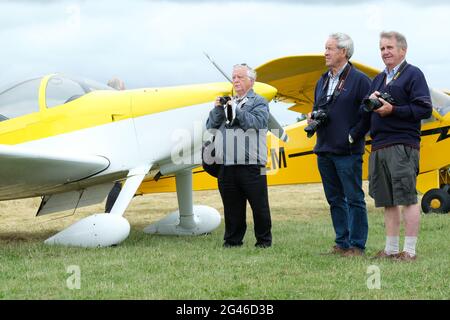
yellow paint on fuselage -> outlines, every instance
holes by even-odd
[[[0,122],[0,144],[12,145],[59,135],[83,129],[104,125],[116,121],[153,114],[175,109],[214,101],[218,95],[230,95],[232,85],[226,82],[162,88],[155,88],[119,91],[109,90],[101,90],[88,93],[79,98],[64,104],[47,109],[45,97],[47,83],[52,74],[42,79],[39,91],[39,105],[40,111],[19,117]],[[268,85],[260,83],[255,83],[255,91],[270,100],[276,95],[276,89]]]
[[[437,141],[441,135],[440,133],[436,133],[421,137],[421,146],[420,171],[425,172],[445,167],[450,165],[450,138],[442,139],[444,140]],[[425,124],[422,127],[422,131],[435,129],[441,127],[450,127],[450,113],[441,121],[437,121]]]

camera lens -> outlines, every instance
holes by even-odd
[[[304,130],[307,134],[307,137],[310,138],[313,136],[317,129],[319,123],[318,122],[314,120],[308,126],[304,128]]]
[[[224,106],[228,103],[227,102],[231,100],[231,97],[227,96],[222,96],[224,97],[220,97],[219,100],[220,104]]]
[[[318,111],[313,111],[311,115],[311,120],[312,120],[309,125],[304,128],[304,130],[307,134],[307,138],[311,138],[318,129],[325,124],[326,124],[328,116],[326,111],[322,110],[316,110]]]

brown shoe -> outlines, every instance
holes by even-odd
[[[386,250],[381,250],[372,258],[375,259],[393,259],[399,256],[399,253],[395,254],[388,254],[384,251]]]
[[[364,250],[361,249],[356,247],[350,247],[346,252],[342,254],[342,256],[347,257],[353,257],[360,256],[364,256],[365,253]]]
[[[335,245],[331,248],[330,252],[324,253],[321,255],[341,255],[345,253],[348,249],[345,249],[340,247],[336,245]]]
[[[397,261],[401,261],[410,262],[415,261],[417,257],[417,255],[412,255],[409,253],[405,251],[404,251],[400,253],[394,259]]]

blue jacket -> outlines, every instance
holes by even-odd
[[[408,63],[396,80],[392,80],[388,85],[385,85],[385,73],[383,72],[377,75],[373,81],[368,96],[375,91],[390,93],[395,102],[393,111],[389,116],[382,117],[375,112],[364,112],[361,105],[360,112],[362,119],[360,123],[352,129],[351,133],[352,137],[357,138],[363,136],[370,130],[370,135],[372,139],[372,151],[377,149],[396,144],[404,144],[419,149],[420,147],[420,134],[421,120],[429,118],[432,112],[432,104],[429,89],[425,78],[420,69]]]
[[[326,152],[343,155],[354,154],[364,154],[364,136],[354,140],[350,145],[348,137],[350,129],[360,120],[359,109],[363,99],[368,93],[370,86],[370,79],[362,72],[352,66],[346,79],[342,90],[335,100],[330,102],[322,107],[328,110],[328,121],[317,129],[317,141],[313,152],[320,153]],[[318,105],[323,98],[327,93],[327,89],[324,84],[328,76],[328,71],[321,76],[316,85],[315,91],[314,106],[313,110],[318,109]]]

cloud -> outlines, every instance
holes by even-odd
[[[124,79],[128,88],[147,87],[218,81],[225,80],[203,55],[206,50],[224,70],[230,70],[233,64],[243,62],[256,66],[281,56],[323,52],[324,43],[329,34],[336,31],[347,32],[355,40],[355,54],[353,59],[378,68],[383,68],[378,49],[378,33],[383,30],[397,30],[405,34],[409,44],[407,60],[423,69],[431,86],[440,88],[449,87],[447,77],[450,72],[450,45],[447,40],[450,27],[450,7],[446,1],[421,2],[391,1],[339,1],[339,6],[326,1],[249,1],[244,5],[239,1],[136,1],[103,0],[97,1],[9,1],[0,3],[0,37],[2,44],[0,55],[0,83],[55,72],[63,72],[87,77],[104,83],[114,75]]]

